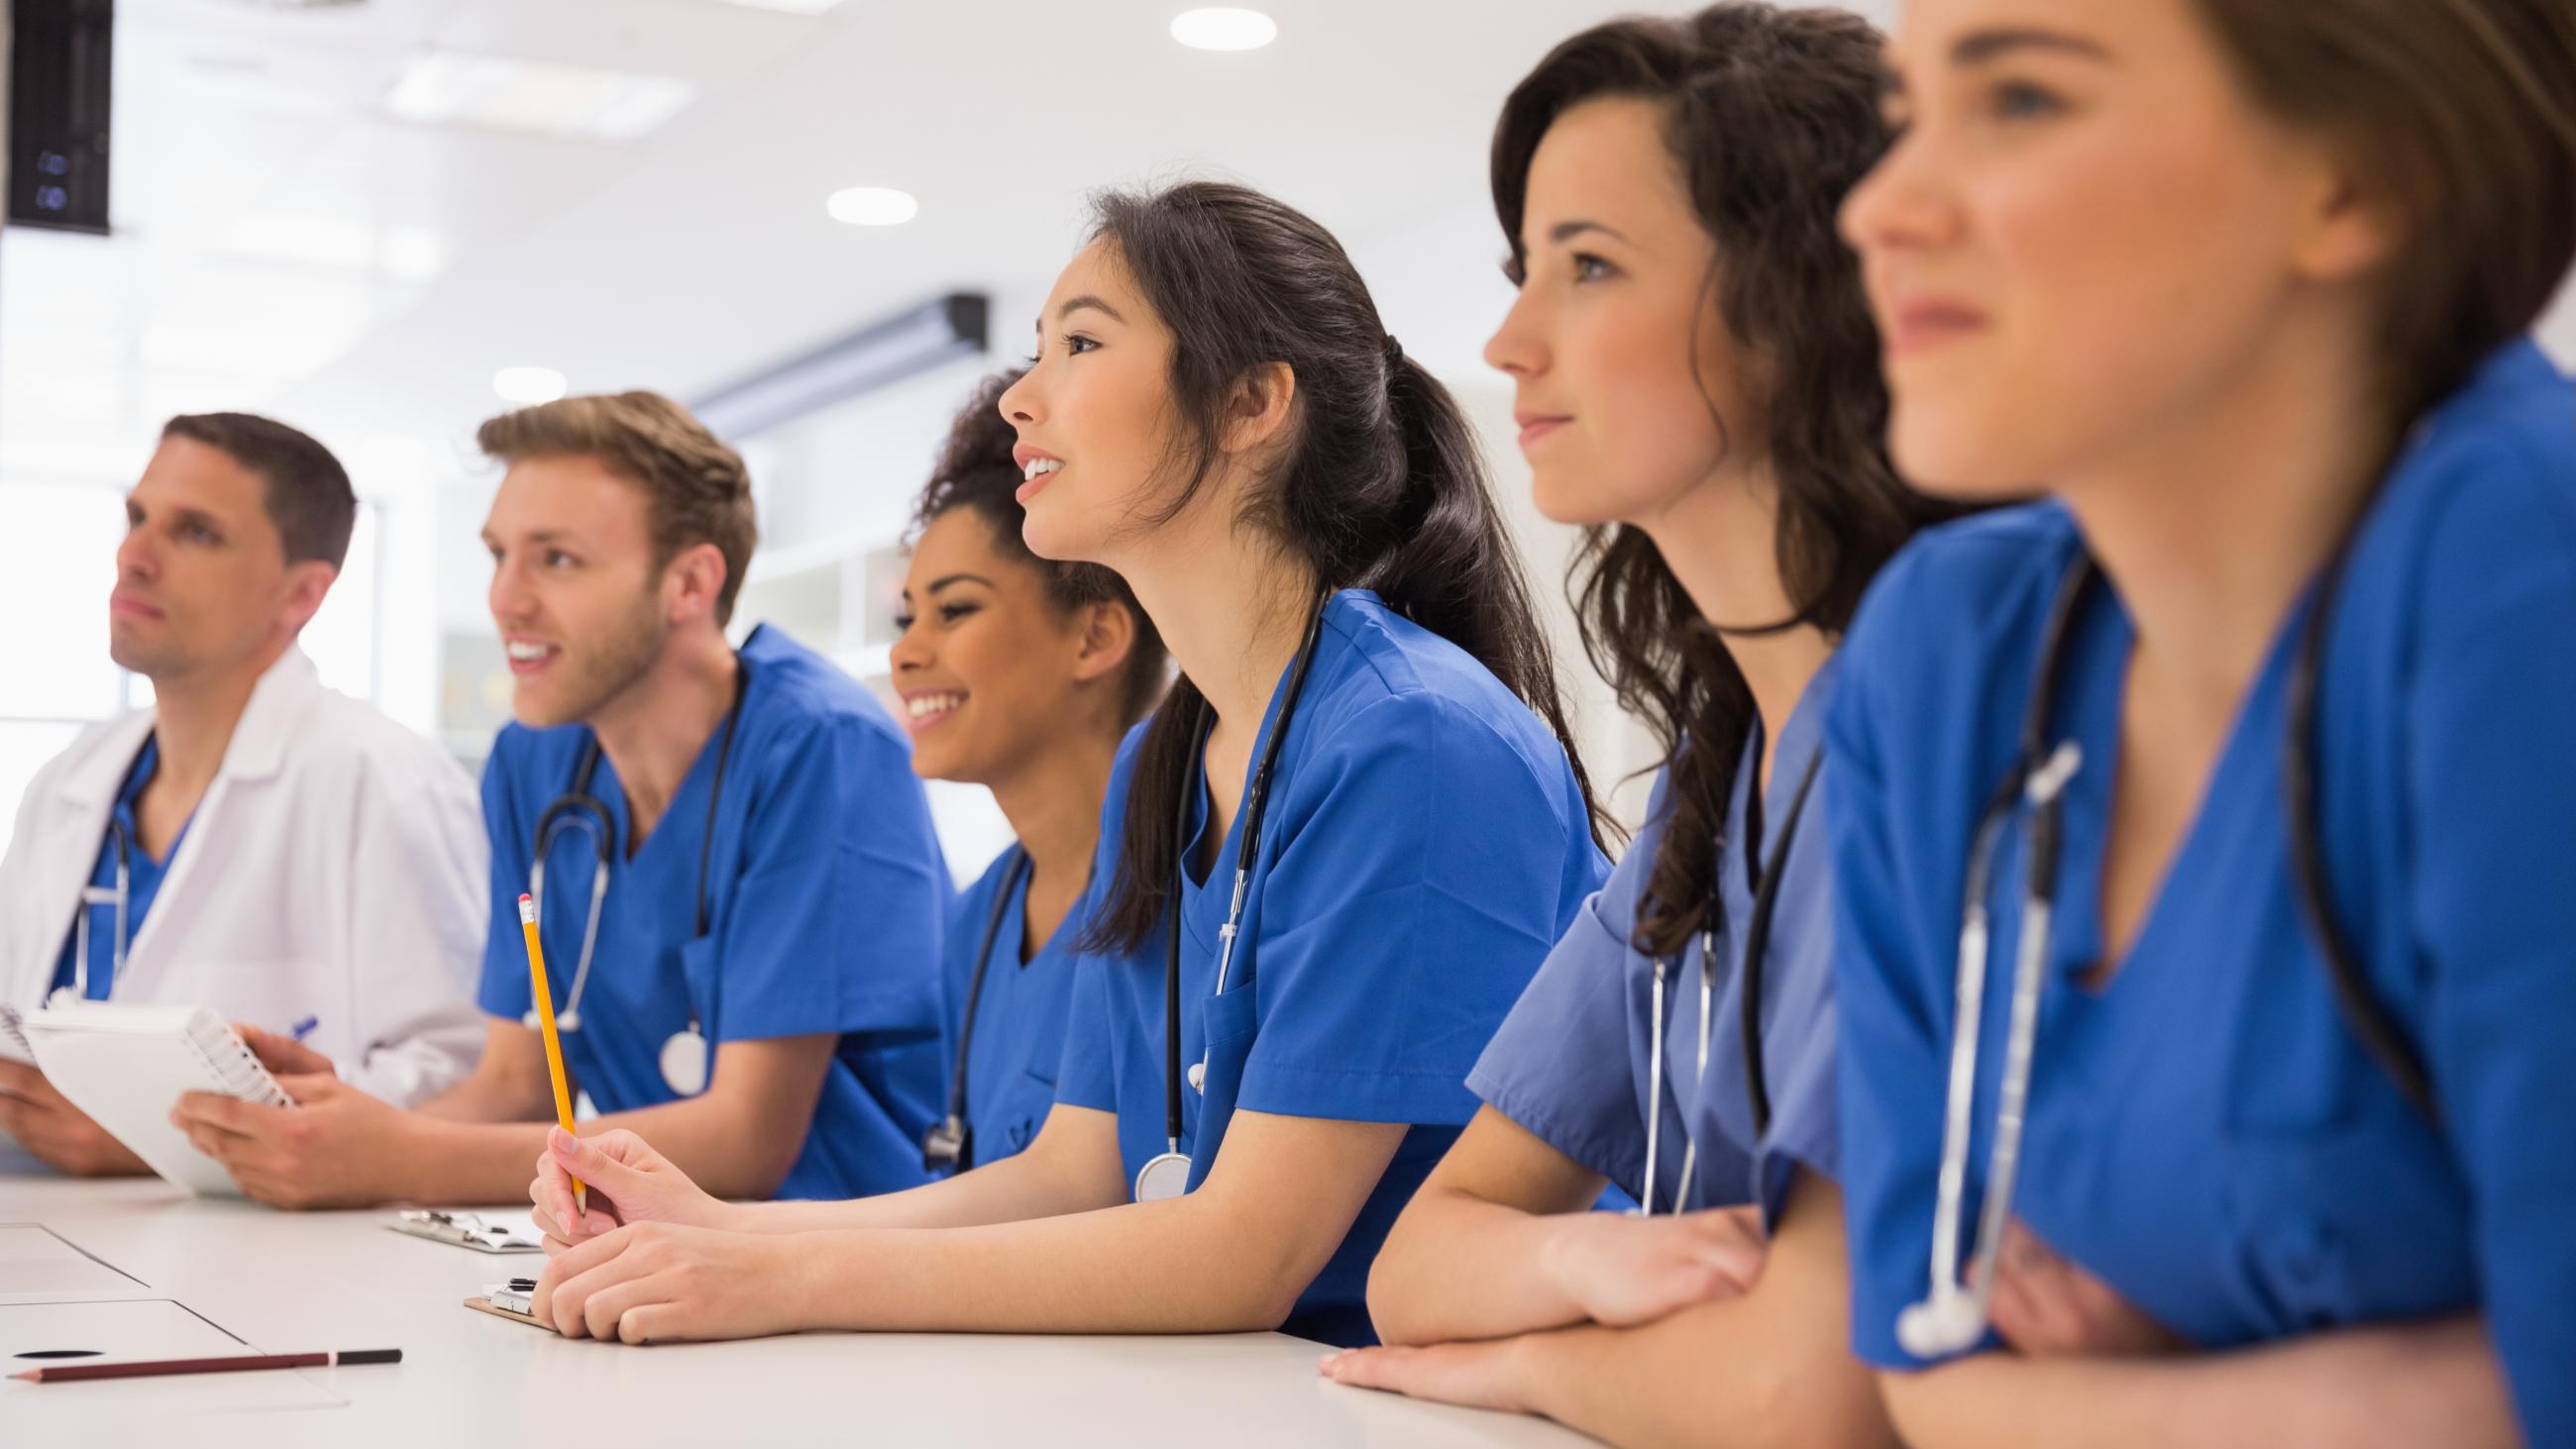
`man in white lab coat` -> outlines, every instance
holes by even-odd
[[[470,1070],[482,1032],[468,992],[481,954],[487,849],[473,782],[454,759],[364,704],[325,688],[296,641],[339,573],[357,505],[346,472],[318,441],[269,419],[239,413],[175,417],[127,501],[128,526],[108,607],[112,658],[153,683],[154,706],[91,728],[39,773],[24,794],[0,873],[0,1001],[31,1011],[58,989],[91,999],[205,1005],[228,1018],[283,1034],[304,1033],[368,1090],[408,1103],[443,1090]],[[38,1069],[0,1059],[0,1126],[36,1157],[68,1173],[143,1172],[131,1153],[52,1089]]]

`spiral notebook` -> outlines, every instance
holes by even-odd
[[[16,1008],[5,1004],[0,1004],[0,1059],[26,1065],[34,1065],[33,1051],[23,1031],[21,1014]]]
[[[168,1116],[182,1094],[198,1090],[281,1107],[294,1105],[229,1024],[205,1007],[68,1001],[23,1017],[23,1030],[49,1083],[164,1178],[201,1195],[239,1195],[239,1189],[222,1165],[199,1152]]]

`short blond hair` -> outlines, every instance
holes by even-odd
[[[487,457],[506,463],[540,457],[589,456],[613,474],[642,488],[648,501],[657,570],[689,546],[711,542],[723,556],[727,572],[715,603],[718,624],[727,624],[759,535],[748,470],[739,453],[717,438],[685,408],[659,393],[640,391],[569,397],[492,417],[479,427],[476,440]]]

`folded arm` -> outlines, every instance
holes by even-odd
[[[1385,1343],[1408,1344],[1491,1338],[1593,1321],[1620,1324],[1649,1322],[1691,1304],[1738,1291],[1761,1272],[1764,1249],[1752,1210],[1724,1210],[1645,1219],[1585,1211],[1601,1193],[1605,1180],[1490,1106],[1480,1110],[1402,1214],[1373,1266],[1368,1293],[1372,1318]]]
[[[2520,1445],[2505,1384],[2482,1323],[2466,1316],[2424,1324],[2340,1330],[2232,1352],[2144,1357],[2029,1356],[1993,1351],[1920,1372],[1881,1374],[1881,1384],[1898,1428],[1918,1449],[2098,1446],[2102,1449],[2303,1449],[2366,1449],[2439,1443],[2457,1449]]]
[[[1795,1183],[1758,1278],[1740,1294],[1695,1304],[1652,1321],[1622,1328],[1590,1323],[1495,1341],[1357,1351],[1328,1360],[1325,1372],[1339,1382],[1543,1415],[1611,1443],[1627,1446],[1889,1446],[1895,1442],[1869,1372],[1848,1354],[1848,1293],[1839,1194],[1829,1180],[1802,1174]]]

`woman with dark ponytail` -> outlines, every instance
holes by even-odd
[[[1570,753],[1549,648],[1462,414],[1441,384],[1402,353],[1341,246],[1308,217],[1252,190],[1204,183],[1103,197],[1093,240],[1068,264],[1047,301],[1030,370],[998,402],[1017,434],[1025,541],[1039,557],[1106,566],[1126,579],[1182,676],[1121,751],[1109,782],[1053,1111],[1025,1152],[920,1190],[853,1203],[730,1206],[708,1199],[632,1139],[599,1139],[618,1162],[568,1165],[613,1197],[627,1225],[565,1247],[539,1284],[537,1313],[573,1334],[708,1338],[813,1326],[915,1330],[1194,1332],[1281,1328],[1342,1345],[1367,1342],[1366,1272],[1386,1229],[1476,1108],[1466,1073],[1547,952],[1606,874],[1589,786]],[[573,1217],[565,1164],[547,1164],[532,1193],[552,1226]]]
[[[1875,571],[1934,511],[1899,484],[1882,442],[1887,402],[1858,266],[1833,232],[1839,201],[1884,149],[1879,36],[1854,15],[1728,2],[1687,18],[1620,20],[1574,36],[1543,61],[1508,99],[1493,140],[1492,185],[1520,296],[1486,353],[1511,378],[1540,510],[1588,529],[1573,585],[1593,659],[1667,750],[1645,826],[1612,879],[1558,946],[1469,1078],[1488,1105],[1411,1203],[1375,1266],[1369,1298],[1387,1347],[1337,1356],[1325,1371],[1343,1383],[1549,1415],[1612,1443],[1855,1446],[1893,1441],[1868,1374],[1847,1352],[1828,864],[1819,806],[1838,780],[1820,742],[1839,640]],[[1643,1205],[1640,1217],[1584,1212],[1607,1180]]]

